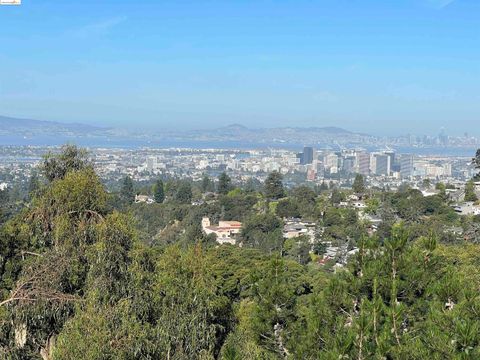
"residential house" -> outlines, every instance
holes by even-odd
[[[221,244],[225,244],[226,243],[234,245],[236,241],[236,237],[240,232],[242,227],[242,223],[237,221],[219,221],[219,225],[212,225],[208,217],[204,217],[202,220],[202,228],[206,235],[215,234],[217,237],[216,241]]]

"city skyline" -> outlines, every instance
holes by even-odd
[[[478,61],[480,57],[476,27],[480,18],[480,4],[472,0],[409,0],[386,4],[380,1],[289,1],[280,2],[226,1],[158,3],[150,1],[124,2],[23,2],[21,6],[0,8],[1,35],[0,106],[4,115],[135,129],[140,126],[146,130],[215,128],[238,122],[251,128],[283,126],[338,126],[353,131],[382,135],[405,134],[436,134],[442,126],[451,134],[460,128],[474,135],[480,135],[474,126],[480,113]]]

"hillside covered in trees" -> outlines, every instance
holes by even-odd
[[[60,154],[46,156],[38,178],[32,179],[26,195],[12,207],[10,197],[2,192],[0,242],[0,359],[215,359],[480,359],[480,216],[460,216],[451,207],[445,189],[449,184],[440,184],[436,195],[425,198],[419,190],[404,187],[395,192],[366,189],[359,176],[352,191],[327,186],[284,188],[280,173],[271,173],[264,185],[251,182],[238,186],[224,173],[216,180],[206,177],[199,183],[162,178],[153,184],[136,184],[128,177],[115,187],[106,186],[96,174],[86,151],[67,145]],[[218,245],[215,237],[202,232],[201,221],[205,216],[213,220],[235,220],[244,223],[235,245]],[[298,217],[316,224],[313,239],[303,236],[288,238],[283,237],[284,220]],[[362,211],[340,205],[352,194],[367,204]],[[153,196],[154,203],[133,203],[139,193]],[[327,246],[346,250],[330,258],[325,256]],[[374,228],[366,215],[381,221]]]

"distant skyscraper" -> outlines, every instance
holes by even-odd
[[[440,130],[440,133],[438,137],[439,139],[440,144],[444,146],[447,146],[449,141],[448,135],[446,134],[445,129],[443,126]]]
[[[407,178],[413,176],[414,170],[414,160],[413,155],[402,155],[401,160],[401,165],[400,170],[402,179],[403,178]]]
[[[297,159],[299,159],[299,163],[302,165],[304,165],[304,154],[302,153],[298,153],[296,156]]]
[[[325,155],[323,160],[325,168],[326,170],[327,168],[330,173],[337,173],[338,171],[338,157],[336,154],[330,153],[326,155]]]
[[[388,150],[384,152],[384,154],[390,157],[390,166],[392,167],[394,165],[395,161],[395,151],[391,150]]]
[[[343,170],[347,173],[353,173],[355,170],[355,165],[356,161],[355,157],[351,157],[349,156],[343,160]]]
[[[359,152],[356,154],[357,162],[357,170],[359,174],[366,175],[364,176],[369,175],[370,171],[370,155],[366,152]]]
[[[303,163],[304,165],[311,164],[313,163],[314,155],[314,151],[313,147],[304,147],[303,156]]]
[[[375,159],[375,174],[378,175],[390,175],[391,168],[390,161],[390,156],[383,154],[376,154],[374,155]]]

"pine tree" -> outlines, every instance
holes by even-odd
[[[276,200],[284,197],[285,193],[282,180],[284,179],[278,171],[274,171],[270,173],[265,181],[264,188],[265,196],[269,199]]]
[[[40,181],[36,172],[33,172],[29,180],[28,189],[28,196],[31,198],[33,198],[39,189],[40,187]]]
[[[154,196],[155,202],[159,203],[163,203],[165,199],[164,185],[162,180],[160,179],[159,179],[154,186]]]
[[[472,201],[474,202],[478,200],[478,198],[475,192],[475,185],[472,179],[469,181],[468,181],[465,187],[465,201]]]
[[[475,158],[473,160],[473,164],[475,165],[476,169],[480,169],[480,150],[479,148],[476,152]]]
[[[123,200],[129,204],[134,202],[135,200],[135,196],[133,180],[128,176],[126,176],[123,181],[120,195]]]
[[[178,188],[178,189],[175,196],[176,201],[180,203],[187,204],[191,202],[192,200],[192,195],[193,197],[192,191],[191,184],[187,182],[182,182]]]
[[[224,171],[219,177],[218,189],[218,193],[224,195],[225,195],[230,191],[232,187],[231,183],[231,179]]]
[[[202,179],[201,188],[203,193],[205,193],[212,190],[212,181],[209,176],[205,174]]]
[[[365,192],[365,187],[364,178],[361,174],[357,174],[354,181],[352,188],[355,193],[360,194]]]

